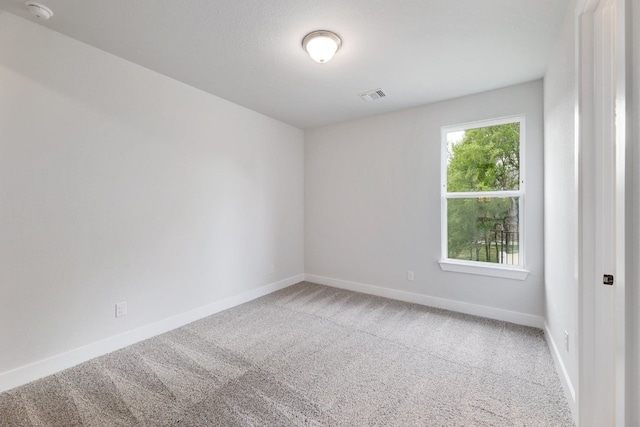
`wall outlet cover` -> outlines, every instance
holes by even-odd
[[[115,317],[121,317],[126,315],[127,313],[127,303],[125,302],[121,302],[116,304],[116,308]]]

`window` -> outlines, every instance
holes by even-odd
[[[523,115],[462,125],[443,127],[442,133],[442,257],[440,264],[443,270],[512,278],[524,280],[528,272],[524,269],[524,239],[523,232],[524,187],[522,153],[525,121]]]

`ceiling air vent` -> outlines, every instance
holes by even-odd
[[[386,97],[386,96],[385,92],[381,89],[377,89],[369,91],[358,94],[364,101],[371,101]]]

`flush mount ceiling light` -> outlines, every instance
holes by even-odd
[[[308,53],[312,59],[319,63],[325,63],[332,59],[335,54],[342,44],[340,37],[332,32],[324,30],[320,30],[309,33],[302,39],[302,46]]]

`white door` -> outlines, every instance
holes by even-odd
[[[624,18],[624,0],[593,0],[588,2],[585,12],[580,19],[580,104],[580,172],[582,233],[581,288],[581,318],[579,418],[581,427],[624,426],[624,358],[624,319],[624,111]],[[612,276],[613,284],[605,284],[607,276]]]
[[[593,426],[615,426],[615,310],[615,279],[617,275],[615,269],[615,230],[614,225],[615,209],[615,114],[614,110],[615,102],[613,57],[615,46],[613,35],[609,25],[614,17],[615,4],[613,0],[601,1],[594,17],[594,80],[596,85],[594,97],[595,117],[594,125],[595,159],[595,200],[596,204],[595,219],[595,243],[596,257],[595,261],[594,308],[595,347],[594,356],[594,391],[596,391],[595,411],[590,418],[593,422]],[[613,275],[614,285],[603,284],[605,275]]]

